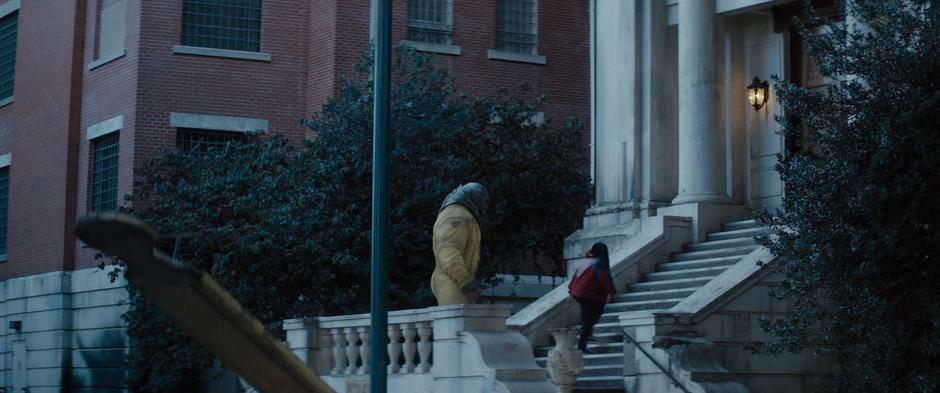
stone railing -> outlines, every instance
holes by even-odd
[[[626,285],[637,281],[643,274],[654,270],[656,263],[667,259],[669,254],[681,250],[682,245],[690,241],[691,231],[691,218],[668,216],[656,216],[634,221],[630,237],[619,247],[610,253],[611,272],[617,291],[623,291]],[[507,322],[509,329],[519,332],[526,336],[534,346],[543,346],[549,343],[548,329],[563,327],[577,322],[578,314],[577,303],[570,298],[566,283],[559,286],[513,315]]]
[[[535,363],[532,348],[523,335],[506,330],[506,320],[512,307],[508,305],[452,305],[389,312],[387,342],[371,343],[370,315],[366,314],[286,320],[284,324],[289,348],[339,393],[368,391],[370,358],[372,345],[386,345],[388,360],[388,391],[428,392],[462,392],[515,391],[522,385],[527,392],[549,392],[554,390],[545,370]]]

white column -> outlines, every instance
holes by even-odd
[[[715,0],[680,0],[678,6],[679,22],[678,26],[679,116],[679,185],[678,196],[673,200],[673,204],[690,203],[732,203],[726,192],[726,136],[721,123],[721,93],[720,76],[722,65],[719,56],[718,28],[715,13]]]
[[[341,375],[347,366],[346,343],[345,336],[341,328],[334,328],[331,330],[333,341],[333,351],[334,367],[331,372],[332,375]]]
[[[359,347],[359,353],[361,361],[361,365],[356,373],[360,374],[369,374],[371,347],[370,342],[371,338],[370,334],[371,334],[369,327],[358,327],[357,330],[359,337],[362,343]]]
[[[665,0],[643,0],[638,2],[639,8],[637,22],[640,35],[637,60],[642,78],[638,86],[640,93],[639,103],[640,125],[642,139],[640,171],[641,213],[646,214],[659,207],[669,204],[677,194],[678,177],[677,148],[677,70],[676,66],[677,54],[674,29],[667,28]]]
[[[387,369],[387,373],[390,374],[398,373],[401,369],[400,362],[400,358],[402,351],[402,345],[400,341],[402,334],[399,325],[395,324],[388,324],[388,332],[389,342],[387,346],[389,357],[389,364]]]
[[[595,206],[615,205],[627,205],[638,200],[638,167],[640,143],[637,134],[637,64],[636,3],[632,1],[614,0],[595,0],[596,11],[594,51],[594,90],[592,96],[595,113],[592,123],[594,134]]]

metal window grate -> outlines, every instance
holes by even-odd
[[[18,12],[15,12],[0,20],[0,100],[13,96],[14,90],[15,65],[18,17]]]
[[[261,15],[261,0],[185,0],[183,10],[182,37],[181,44],[189,46],[256,52],[260,51]]]
[[[119,152],[119,133],[109,135],[93,140],[93,168],[90,211],[108,211],[117,209],[118,164]]]
[[[409,40],[423,42],[438,44],[450,45],[453,32],[452,25],[452,0],[409,0],[408,35]]]
[[[7,253],[7,239],[8,217],[9,184],[9,167],[0,168],[0,261],[4,260]]]
[[[177,137],[176,144],[179,152],[194,154],[207,154],[210,150],[224,148],[227,143],[237,141],[246,138],[244,134],[235,132],[215,131],[181,128],[177,132]]]
[[[536,54],[538,36],[537,31],[537,0],[498,0],[497,13],[497,49],[501,51],[531,54]]]

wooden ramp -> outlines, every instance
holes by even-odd
[[[94,213],[81,218],[76,227],[76,235],[85,243],[119,257],[127,266],[127,278],[143,296],[162,310],[191,337],[252,385],[263,392],[294,393],[333,393],[332,389],[263,326],[261,322],[244,309],[224,288],[205,271],[174,260],[155,248],[156,233],[143,222],[128,215],[116,213]]]

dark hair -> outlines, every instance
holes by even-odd
[[[608,249],[606,244],[599,242],[593,244],[591,248],[591,252],[594,256],[600,260],[600,265],[603,269],[610,270],[610,265]]]

